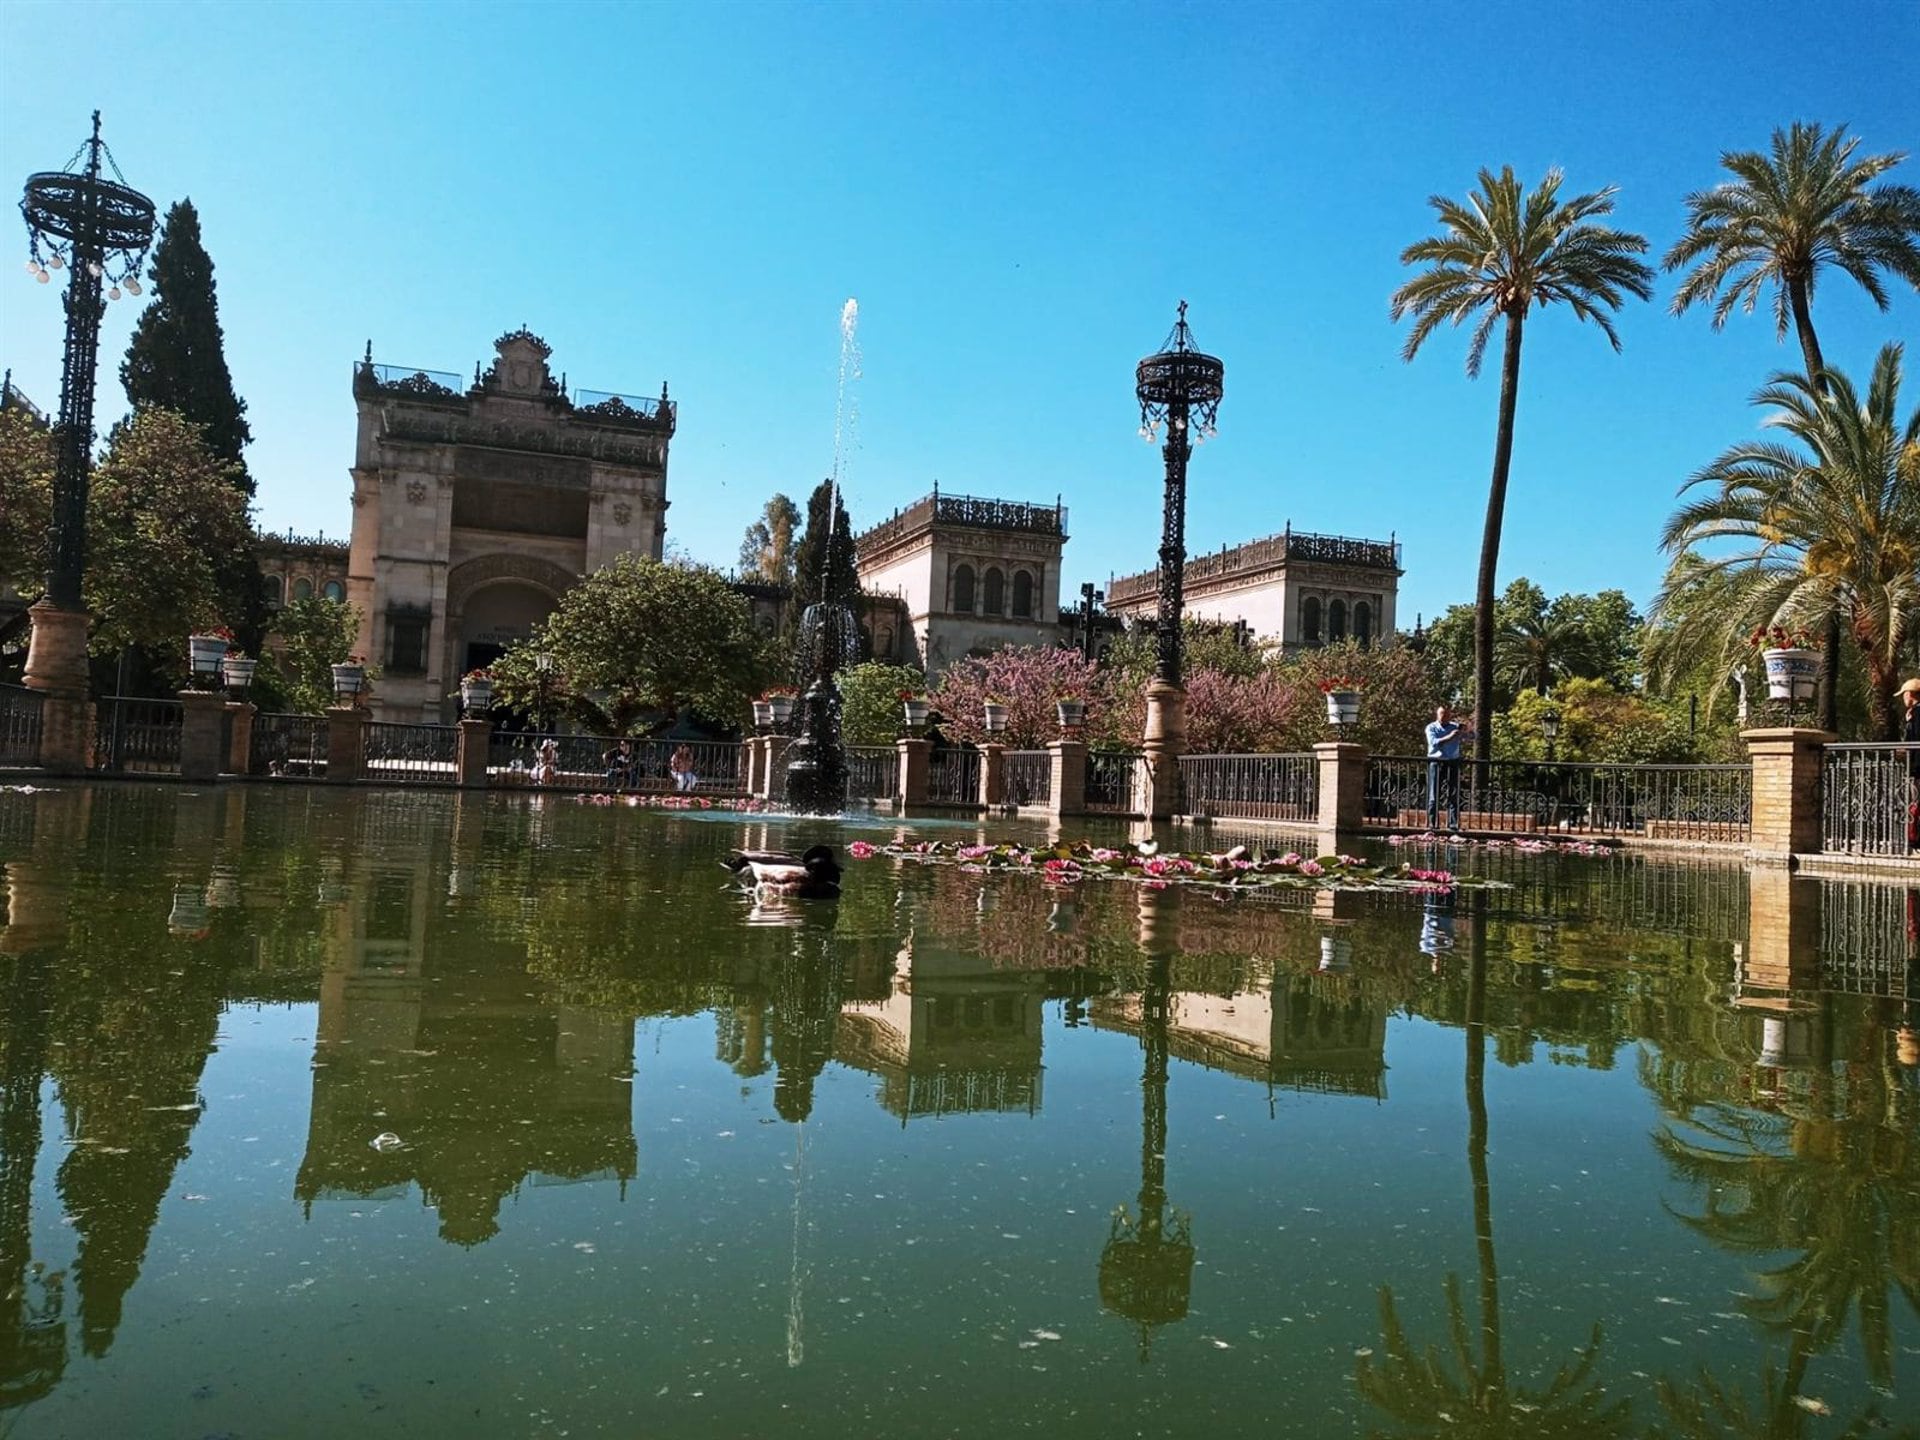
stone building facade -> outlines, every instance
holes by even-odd
[[[1065,507],[942,494],[937,490],[856,537],[857,565],[862,590],[891,604],[876,607],[870,623],[873,654],[924,667],[931,679],[960,659],[1012,645],[1052,646],[1058,641],[1061,552],[1067,536]]]
[[[290,602],[313,598],[346,600],[349,563],[349,542],[320,536],[300,536],[291,531],[284,534],[269,533],[258,536],[257,554],[270,605],[275,608]]]
[[[1398,579],[1402,576],[1400,544],[1391,538],[1388,542],[1293,532],[1289,529],[1278,534],[1187,559],[1184,571],[1185,613],[1192,618],[1226,624],[1243,623],[1258,640],[1280,643],[1287,652],[1350,640],[1369,646],[1394,636]],[[1158,608],[1158,569],[1114,579],[1107,589],[1107,609],[1121,617],[1151,619]]]
[[[467,386],[455,375],[374,364],[370,349],[352,379],[358,414],[347,598],[362,614],[358,651],[381,672],[372,699],[376,714],[398,720],[440,720],[451,715],[459,678],[529,635],[578,579],[627,553],[662,558],[668,454],[677,414],[664,385],[657,400],[569,389],[549,369],[550,346],[522,327],[495,342],[496,359]]]

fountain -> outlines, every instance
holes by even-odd
[[[840,323],[842,341],[838,382],[828,525],[820,598],[806,607],[799,626],[795,678],[802,691],[798,709],[799,732],[788,752],[786,795],[788,808],[799,814],[832,815],[845,810],[847,791],[847,764],[840,726],[841,699],[834,677],[837,671],[857,656],[859,644],[858,618],[848,597],[829,594],[829,578],[835,573],[834,546],[851,546],[853,537],[834,528],[839,509],[840,484],[858,411],[850,393],[850,383],[859,378],[858,301],[850,297],[843,306]]]

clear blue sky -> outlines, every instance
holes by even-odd
[[[1850,124],[1870,151],[1920,150],[1920,7],[1913,0],[1828,4],[1188,4],[572,5],[11,3],[0,8],[0,170],[10,184],[67,160],[97,105],[125,176],[161,203],[191,195],[216,264],[229,361],[250,412],[262,524],[343,535],[355,432],[349,369],[370,336],[378,360],[469,373],[499,333],[527,322],[578,386],[656,394],[664,377],[682,406],[669,477],[669,535],[697,558],[731,565],[743,529],[775,489],[800,497],[831,467],[840,305],[858,297],[865,362],[857,441],[843,476],[857,527],[940,483],[945,490],[1069,504],[1068,585],[1152,564],[1161,499],[1159,456],[1135,435],[1132,365],[1161,341],[1183,296],[1201,343],[1228,365],[1219,439],[1196,454],[1188,522],[1192,551],[1293,527],[1404,540],[1403,620],[1470,596],[1490,459],[1498,373],[1464,379],[1464,336],[1443,333],[1409,366],[1386,311],[1402,247],[1432,229],[1429,193],[1465,193],[1481,165],[1566,169],[1571,189],[1620,186],[1619,220],[1664,249],[1681,227],[1683,193],[1714,182],[1721,149],[1764,147],[1772,128],[1798,118]],[[1529,326],[1502,578],[1528,573],[1552,590],[1622,586],[1644,603],[1661,571],[1652,541],[1683,477],[1756,424],[1746,398],[1770,370],[1799,363],[1760,313],[1714,335],[1703,313],[1670,318],[1659,298],[1622,316],[1624,355],[1563,313]],[[0,272],[0,361],[45,409],[58,403],[58,292],[27,277],[17,220],[13,264]],[[1862,372],[1885,339],[1920,340],[1920,298],[1905,292],[1886,315],[1837,278],[1817,293],[1814,314],[1829,360]],[[115,374],[136,310],[120,301],[102,337],[102,425],[124,405]]]

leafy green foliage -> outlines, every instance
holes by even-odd
[[[776,493],[766,504],[761,516],[748,527],[742,542],[738,566],[739,578],[792,587],[795,577],[795,536],[800,523],[800,514],[793,501],[783,493]]]
[[[334,703],[330,666],[344,662],[352,651],[359,627],[359,611],[341,601],[317,597],[289,602],[275,614],[255,678],[253,700],[260,708],[291,713],[319,714]]]
[[[1726,665],[1744,635],[1759,625],[1809,623],[1837,609],[1860,654],[1872,696],[1875,729],[1888,738],[1896,733],[1894,690],[1909,637],[1920,629],[1920,406],[1899,417],[1902,347],[1890,343],[1880,351],[1864,397],[1842,371],[1826,370],[1823,386],[1792,372],[1778,373],[1754,400],[1773,411],[1768,422],[1795,441],[1757,440],[1735,445],[1690,478],[1684,491],[1703,490],[1669,518],[1661,543],[1675,559],[1654,611],[1674,632],[1662,641],[1662,670],[1668,674],[1696,657]]]
[[[47,561],[47,543],[55,459],[51,432],[20,407],[0,409],[0,579],[29,595],[37,592]]]
[[[1847,137],[1844,124],[1828,134],[1820,124],[1798,123],[1774,131],[1769,152],[1727,152],[1720,159],[1731,180],[1687,196],[1688,229],[1663,258],[1667,271],[1688,269],[1670,307],[1677,316],[1697,303],[1712,303],[1712,327],[1720,329],[1736,307],[1751,314],[1761,294],[1771,288],[1777,337],[1783,337],[1792,318],[1805,353],[1808,378],[1817,381],[1824,366],[1808,309],[1819,271],[1836,268],[1854,279],[1883,312],[1890,302],[1879,272],[1887,271],[1920,288],[1920,189],[1875,181],[1905,158],[1900,152],[1853,158],[1860,139]]]
[[[245,497],[232,465],[209,452],[198,426],[169,410],[143,409],[114,429],[106,456],[93,472],[88,515],[88,561],[84,597],[94,619],[90,647],[97,653],[113,653],[128,645],[177,655],[184,670],[186,634],[227,620],[218,564],[235,553],[251,553],[254,537],[247,518]]]
[[[549,714],[557,707],[618,733],[628,733],[645,714],[669,716],[688,708],[715,722],[734,726],[747,720],[750,700],[773,674],[770,646],[753,624],[750,607],[717,572],[626,554],[590,576],[564,596],[539,633],[494,663],[498,697],[508,705]],[[543,652],[553,656],[552,671],[540,673],[534,657]]]
[[[1547,696],[1532,690],[1520,692],[1512,707],[1495,718],[1494,753],[1501,759],[1545,759],[1544,718],[1550,711],[1559,717],[1559,733],[1553,753],[1564,761],[1619,763],[1683,763],[1705,759],[1689,730],[1686,703],[1665,704],[1618,690],[1606,680],[1579,678],[1566,681]]]
[[[838,672],[836,680],[842,699],[841,735],[847,745],[866,746],[891,744],[899,735],[905,722],[901,698],[903,692],[922,693],[926,687],[923,675],[917,669],[874,661],[852,666]]]
[[[789,608],[797,622],[799,610],[821,599],[857,607],[860,595],[853,538],[846,510],[834,492],[831,481],[822,480],[809,497],[805,529],[794,556],[795,604]]]

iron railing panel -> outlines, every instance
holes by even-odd
[[[1052,786],[1052,753],[1046,750],[1008,750],[1003,757],[1002,782],[1003,803],[1018,806],[1044,806],[1050,801]]]
[[[1751,829],[1752,774],[1750,765],[1615,764],[1549,761],[1459,761],[1459,808],[1463,828],[1517,832],[1623,836],[1697,842],[1746,843]],[[1429,760],[1418,757],[1375,756],[1368,760],[1365,814],[1367,824],[1387,828],[1426,827],[1428,820]],[[1436,823],[1448,823],[1447,806],[1441,803]]]
[[[96,702],[95,768],[107,773],[179,773],[184,708],[179,700],[109,697]]]
[[[1920,800],[1920,744],[1835,744],[1824,747],[1822,826],[1824,850],[1831,853],[1896,856],[1910,853],[1914,807]]]
[[[980,751],[969,747],[934,750],[929,757],[928,782],[928,798],[930,803],[961,806],[978,804],[980,793]]]
[[[872,801],[895,798],[898,787],[898,750],[892,746],[847,747],[849,799]],[[784,794],[784,767],[779,767],[783,772],[776,777],[777,793]]]
[[[13,685],[0,685],[0,764],[33,765],[38,763],[42,723],[43,696],[40,692]]]
[[[456,726],[374,721],[366,723],[363,779],[381,784],[457,784],[455,760],[457,736]]]
[[[316,779],[325,777],[328,750],[328,722],[325,717],[303,714],[255,713],[250,736],[248,773],[271,778]]]
[[[1181,757],[1185,812],[1193,815],[1315,823],[1318,810],[1318,759],[1311,753],[1192,755]]]
[[[1126,814],[1133,811],[1133,792],[1136,770],[1142,759],[1139,751],[1090,751],[1087,760],[1084,807],[1088,812]]]

